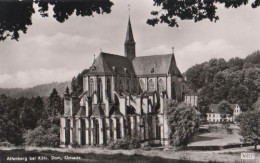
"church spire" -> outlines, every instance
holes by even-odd
[[[129,19],[127,29],[125,44],[124,43],[125,47],[125,57],[126,57],[131,60],[133,60],[135,57],[135,44],[136,44],[134,40],[133,33],[131,25],[130,17],[129,15]]]

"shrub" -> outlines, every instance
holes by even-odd
[[[169,129],[169,144],[175,146],[186,146],[194,137],[195,133],[199,128],[200,114],[195,108],[190,106],[185,103],[176,103],[176,101],[172,100],[168,100],[165,106],[165,110],[167,110],[167,118]]]
[[[45,146],[50,147],[58,147],[59,145],[59,130],[58,126],[55,125],[50,128],[46,129],[45,129],[41,126],[38,127],[33,130],[28,130],[24,136],[25,140],[25,144],[28,145],[41,147]]]
[[[209,124],[208,129],[208,131],[211,132],[218,132],[218,127],[216,126],[210,126]]]
[[[0,146],[3,147],[13,147],[15,145],[9,142],[5,141],[6,142],[0,142]]]
[[[23,137],[22,139],[23,131],[22,129],[21,129],[12,122],[10,121],[4,121],[0,119],[0,142],[10,142],[11,144],[20,145],[23,143]]]
[[[123,150],[132,149],[136,149],[141,147],[141,144],[140,144],[138,139],[134,138],[131,138],[127,137],[127,138],[115,140],[116,141],[110,141],[112,142],[108,143],[107,148],[110,149],[116,150],[117,149],[125,149]]]

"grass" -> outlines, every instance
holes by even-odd
[[[233,128],[233,133],[231,134],[227,133],[226,129],[223,129],[220,125],[216,125],[217,128],[218,126],[218,130],[214,132],[206,133],[198,133],[195,138],[193,142],[188,145],[191,146],[222,146],[230,144],[237,144],[241,143],[240,140],[241,136],[237,134],[238,130],[234,125],[230,126]]]

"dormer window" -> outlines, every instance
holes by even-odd
[[[151,73],[154,73],[154,68],[152,68],[151,71]]]
[[[97,69],[95,68],[97,67],[93,66],[91,67],[91,71],[93,71]]]

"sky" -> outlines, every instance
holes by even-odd
[[[120,55],[124,55],[124,43],[129,15],[128,6],[129,1],[113,0],[114,5],[110,14],[99,15],[95,14],[94,17],[83,17],[71,16],[65,23],[60,23],[51,17],[43,18],[38,14],[34,14],[32,19],[33,25],[28,27],[27,34],[21,34],[19,41],[9,40],[0,43],[0,88],[26,88],[41,84],[53,82],[61,82],[70,80],[84,69],[89,68],[95,58],[101,51]],[[249,5],[241,7],[237,9],[227,9],[220,5],[217,12],[220,18],[216,23],[205,20],[195,23],[192,21],[179,21],[180,28],[175,28],[169,27],[165,24],[160,24],[154,27],[147,25],[146,20],[151,17],[150,12],[154,9],[152,0],[131,0],[131,20],[136,46],[136,56],[168,54],[172,52],[173,46],[177,64],[181,72],[185,72],[189,68],[194,65],[210,60],[212,58],[223,58],[227,60],[233,57],[245,58],[249,54],[260,49],[260,7],[253,9]]]

